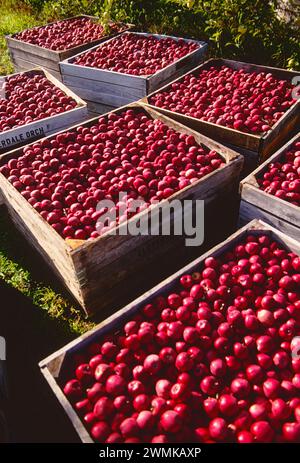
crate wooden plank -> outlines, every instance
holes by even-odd
[[[142,267],[153,265],[157,259],[169,252],[172,247],[179,254],[178,240],[157,236],[124,236],[120,235],[112,236],[107,234],[92,241],[83,242],[74,248],[63,240],[53,229],[15,189],[4,176],[0,174],[0,187],[3,197],[16,224],[22,231],[30,242],[50,264],[69,290],[87,312],[91,313],[97,310],[110,310],[116,306],[118,295],[136,291],[136,283],[138,276],[143,279]],[[242,156],[212,140],[181,125],[150,108],[146,108],[140,104],[130,104],[128,108],[138,108],[148,113],[151,117],[162,121],[169,126],[182,133],[192,134],[198,143],[219,152],[226,162],[225,166],[220,168],[186,188],[177,192],[171,197],[160,204],[167,203],[172,200],[197,199],[204,199],[207,204],[207,213],[211,213],[212,217],[226,209],[222,202],[222,196],[230,194],[237,199],[237,191],[239,176],[243,161]],[[16,150],[2,156],[0,165],[21,155],[22,150]],[[147,209],[130,219],[131,224],[141,219],[149,217],[151,210]],[[228,217],[234,217],[235,211],[225,211]],[[96,122],[93,119],[82,125],[89,126]],[[207,230],[206,240],[210,238],[211,230]],[[120,108],[115,112],[121,112],[125,108]],[[50,251],[55,245],[55,252]],[[145,248],[152,251],[145,253]],[[123,261],[127,265],[121,265]]]
[[[282,144],[288,139],[290,132],[300,123],[300,100],[298,100],[282,117],[267,134],[250,134],[205,121],[186,115],[174,112],[151,105],[164,114],[178,121],[195,130],[199,131],[224,143],[256,153],[258,159],[257,164],[271,154]],[[188,72],[187,74],[193,74],[199,72],[212,66],[217,67],[224,65],[231,67],[236,70],[243,69],[250,72],[270,72],[277,78],[290,81],[300,73],[296,71],[292,71],[230,60],[224,59],[211,59]],[[170,89],[172,83],[182,81],[184,76],[181,77],[161,88],[158,92],[166,91]],[[150,97],[158,93],[154,92],[143,99],[143,103],[150,104]]]
[[[112,111],[116,109],[117,108],[108,105],[104,105],[100,103],[96,103],[92,101],[86,101],[88,106],[88,109],[89,113],[94,114],[94,117],[98,116],[96,115],[101,115]]]
[[[117,87],[121,86],[128,87],[133,87],[141,91],[141,97],[146,94],[146,81],[143,77],[137,76],[133,76],[125,74],[121,74],[117,72],[113,71],[107,71],[91,67],[74,64],[67,61],[60,62],[60,67],[63,79],[67,76],[72,76],[92,81],[97,81],[109,83],[111,82],[113,84]]]
[[[18,58],[13,58],[12,60],[14,67],[15,73],[17,73],[31,70],[37,66],[33,63],[29,61]],[[44,70],[48,72],[58,81],[62,82],[62,77],[60,72],[58,72],[46,67],[43,67]]]
[[[82,93],[85,91],[93,94],[93,98],[101,97],[101,93],[109,93],[114,95],[119,91],[120,96],[126,98],[136,101],[141,98],[141,92],[140,88],[123,86],[121,87],[117,84],[110,82],[105,82],[98,80],[94,80],[83,78],[76,76],[63,75],[63,80],[64,84],[70,88],[80,88]]]
[[[294,239],[299,240],[300,236],[300,228],[292,224],[269,212],[241,199],[240,208],[239,222],[241,226],[244,225],[254,219],[260,219],[273,226],[287,235]]]
[[[49,69],[51,69],[51,71],[55,71],[56,73],[60,73],[59,63],[54,61],[50,61],[49,59],[45,58],[42,56],[38,56],[31,54],[26,51],[16,49],[11,47],[9,50],[10,54],[10,56],[13,62],[17,62],[20,60],[32,63],[32,67],[40,66]]]
[[[9,50],[12,48],[19,50],[25,53],[27,52],[32,55],[36,55],[53,62],[53,63],[58,61],[59,57],[59,53],[56,51],[37,46],[37,45],[15,39],[13,36],[7,36],[6,39],[7,45]]]
[[[255,217],[256,215],[275,225],[280,229],[285,231],[295,237],[300,235],[300,207],[299,207],[273,195],[267,193],[259,188],[258,179],[267,171],[269,164],[280,160],[285,152],[289,151],[296,141],[300,141],[300,133],[299,133],[247,177],[242,181],[240,187],[242,200],[240,214],[242,220]]]
[[[100,104],[108,106],[115,108],[126,105],[136,101],[136,98],[128,96],[120,96],[113,93],[113,88],[105,92],[103,91],[96,91],[89,89],[92,87],[91,83],[96,81],[89,81],[85,79],[78,79],[78,86],[70,86],[69,88],[75,93],[79,95],[86,101],[91,101]],[[90,85],[85,86],[85,82]],[[127,88],[126,86],[121,88]],[[122,93],[128,93],[122,91]]]
[[[4,132],[0,133],[0,154],[16,146],[19,146],[28,142],[45,136],[74,124],[87,118],[87,104],[80,98],[63,84],[45,70],[41,69],[32,69],[32,68],[28,73],[30,76],[30,72],[37,71],[44,73],[45,77],[57,87],[61,89],[65,94],[73,98],[76,102],[77,106],[69,111],[35,121],[25,125],[16,127]]]
[[[257,188],[250,184],[245,183],[242,189],[242,198],[246,201],[253,205],[266,211],[270,211],[274,215],[286,221],[299,227],[299,234],[300,232],[300,207],[299,207],[275,196],[269,194]]]
[[[202,266],[206,258],[210,256],[218,257],[230,249],[243,239],[249,234],[267,234],[280,243],[287,249],[300,255],[300,243],[274,228],[259,220],[254,220],[236,232],[227,239],[210,250],[168,278],[163,281],[134,301],[114,314],[91,330],[65,346],[43,360],[39,364],[41,372],[72,423],[83,443],[84,442],[92,442],[91,438],[79,417],[62,391],[62,383],[65,379],[64,376],[68,369],[68,365],[73,355],[81,353],[91,344],[97,341],[107,334],[119,329],[135,314],[146,304],[150,302],[155,298],[173,290],[182,274],[195,272]]]
[[[60,67],[64,82],[71,82],[75,83],[75,88],[83,88],[83,96],[86,90],[90,90],[94,92],[94,99],[89,101],[99,102],[115,106],[120,106],[125,103],[123,98],[127,98],[127,104],[141,98],[190,69],[203,60],[207,47],[206,43],[188,39],[183,39],[189,42],[193,42],[199,44],[199,48],[182,58],[167,66],[153,75],[147,76],[135,76],[128,74],[85,66],[78,65],[74,63],[75,59],[83,53],[80,53],[60,63]],[[160,39],[171,36],[166,36],[154,34],[140,33],[134,33],[141,36],[147,36],[152,35]],[[102,93],[106,94],[105,101],[100,99]],[[117,96],[121,98],[119,104],[115,104]],[[90,50],[98,49],[99,45],[89,48]],[[107,43],[113,40],[113,38],[106,41]],[[178,40],[178,37],[172,37],[173,39]],[[95,81],[98,86],[96,91]]]

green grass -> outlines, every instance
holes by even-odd
[[[41,263],[41,259],[33,253],[25,239],[16,231],[5,210],[1,206],[0,213],[0,277],[9,284],[31,299],[36,306],[43,310],[44,317],[42,323],[49,321],[55,320],[61,329],[61,336],[67,339],[82,334],[94,326],[93,322],[87,320],[83,314],[83,311],[72,303],[67,294],[63,294],[63,288],[57,288],[58,284],[56,280],[52,280],[52,275],[48,268]]]
[[[8,54],[5,39],[5,35],[15,33],[27,28],[32,27],[40,23],[40,19],[39,21],[28,8],[24,7],[16,6],[16,2],[9,0],[2,0],[0,6],[0,75],[8,74],[13,72],[13,67]]]

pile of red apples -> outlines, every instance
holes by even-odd
[[[117,331],[106,335],[73,357],[63,387],[64,392],[95,441],[110,443],[129,443],[150,442],[155,443],[194,442],[207,443],[232,442],[245,443],[300,442],[300,258],[284,248],[266,234],[261,232],[257,235],[251,234],[219,257],[208,257],[199,269],[183,275],[171,290],[149,301]]]
[[[0,171],[46,221],[64,238],[84,240],[97,238],[151,205],[169,197],[225,165],[225,161],[218,153],[197,144],[193,136],[177,132],[159,120],[154,120],[145,112],[139,109],[128,109],[119,114],[111,113],[102,117],[91,126],[80,126],[74,130],[65,132],[25,147],[21,156],[16,159],[11,159],[1,167]],[[100,200],[111,200],[114,205],[107,215],[107,209],[99,207]],[[141,205],[133,211],[133,200],[143,201]],[[122,205],[119,201],[122,194]]]
[[[244,132],[254,134],[266,134],[296,101],[292,94],[294,87],[291,82],[276,78],[273,74],[264,72],[249,72],[243,69],[237,70],[224,65],[220,67],[212,67],[188,74],[179,81],[172,83],[168,89],[158,92],[150,98],[150,103],[155,106],[198,119]]]
[[[100,24],[88,18],[83,17],[81,18],[73,18],[60,21],[43,26],[25,30],[19,33],[14,36],[15,39],[55,51],[64,51],[102,38],[107,35],[105,28]],[[113,23],[110,27],[110,34],[119,32],[123,28]]]
[[[257,179],[260,189],[283,200],[287,201],[296,206],[300,207],[300,141],[296,141],[289,150],[287,150],[279,160],[269,163],[267,169],[262,176]]]
[[[0,133],[23,125],[68,111],[76,107],[77,105],[76,101],[67,95],[59,88],[46,78],[42,72],[36,71],[28,73],[21,73],[7,77],[4,83],[4,91],[3,96],[0,100]]]
[[[176,40],[170,37],[164,38],[158,38],[152,35],[145,36],[132,33],[125,33],[107,42],[102,44],[98,47],[82,54],[74,60],[74,64],[123,73],[138,76],[145,76],[154,74],[167,66],[199,48],[199,44],[181,39]]]

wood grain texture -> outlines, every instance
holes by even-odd
[[[249,222],[254,219],[258,219],[262,220],[276,228],[292,238],[296,240],[300,240],[300,228],[296,226],[291,223],[284,220],[278,216],[273,214],[250,203],[244,200],[242,200],[240,204],[240,209],[239,222],[241,226]]]
[[[225,144],[229,144],[236,147],[237,149],[242,148],[258,154],[258,163],[265,159],[275,151],[283,143],[287,141],[290,131],[296,127],[300,122],[300,100],[298,100],[282,117],[274,126],[268,134],[255,135],[241,132],[237,130],[200,120],[193,117],[153,106],[159,111],[168,116],[173,118],[178,121],[195,130],[200,131],[211,137],[220,141]],[[248,72],[270,72],[277,78],[291,81],[294,77],[299,75],[299,72],[264,66],[224,59],[216,59],[212,58],[184,75],[158,90],[160,92],[169,90],[172,83],[182,81],[185,75],[199,72],[212,66],[217,67],[225,65],[237,70],[242,69]],[[144,98],[142,102],[149,104],[150,98],[158,92],[156,91]]]
[[[218,257],[230,249],[243,239],[249,234],[267,234],[280,243],[287,249],[300,255],[300,243],[274,228],[263,222],[258,220],[253,221],[237,231],[227,239],[210,250],[168,278],[163,281],[131,303],[99,324],[92,330],[68,344],[39,363],[41,371],[55,395],[64,409],[82,441],[90,443],[91,439],[81,421],[63,392],[61,388],[69,371],[70,361],[73,355],[82,353],[91,343],[97,342],[104,336],[109,333],[120,330],[125,323],[145,305],[152,302],[153,299],[168,292],[172,291],[179,279],[183,274],[190,273],[197,271],[201,268],[206,258],[210,256]]]
[[[109,93],[114,95],[119,91],[120,96],[126,98],[131,99],[134,101],[141,99],[141,92],[139,88],[133,87],[127,87],[123,86],[119,89],[117,84],[110,82],[104,82],[96,80],[92,80],[75,76],[64,75],[63,80],[64,84],[70,88],[74,88],[78,89],[82,92],[86,91],[93,95],[94,100],[95,102],[98,96],[94,94],[99,94],[100,98],[102,93]],[[84,93],[81,94],[84,95]]]
[[[12,58],[12,62],[14,66],[15,73],[17,73],[31,70],[34,68],[36,68],[36,64],[27,60],[21,59],[22,58],[17,58],[13,56]],[[51,68],[44,66],[44,68],[43,69],[50,73],[57,80],[62,82],[62,78],[61,73],[51,69]]]
[[[34,67],[38,66],[43,67],[55,72],[56,73],[60,74],[60,71],[59,62],[52,61],[42,56],[34,55],[26,51],[21,50],[11,47],[10,47],[9,51],[11,59],[14,63],[18,63],[18,62],[22,63],[25,59],[26,62],[32,63],[32,67]]]
[[[185,252],[182,239],[160,236],[113,236],[109,234],[104,235],[92,241],[87,241],[75,248],[67,244],[18,192],[9,183],[5,177],[0,174],[0,189],[14,221],[30,242],[50,264],[65,285],[89,315],[96,311],[113,310],[117,305],[120,294],[128,294],[132,291],[137,291],[137,278],[143,279],[143,269],[145,265],[149,268],[165,256],[174,251],[179,253],[181,248]],[[160,203],[160,207],[176,199],[182,201],[186,199],[194,200],[201,199],[206,201],[206,214],[215,220],[215,216],[222,212],[224,206],[222,199],[229,195],[233,202],[237,197],[239,177],[243,162],[243,158],[232,150],[198,133],[193,131],[155,111],[140,104],[132,104],[127,107],[140,109],[155,119],[159,119],[172,128],[180,132],[193,135],[198,143],[210,149],[217,150],[225,160],[226,165],[220,168],[186,188],[176,193],[166,201]],[[22,150],[16,150],[2,156],[0,165],[12,158],[20,156]],[[147,209],[128,221],[134,223],[149,216],[151,210]],[[209,239],[213,226],[212,219],[206,223],[205,236]],[[228,217],[234,217],[236,208],[232,207],[227,213]],[[95,118],[81,125],[90,126],[95,123]],[[122,108],[114,111],[118,113],[125,109]],[[169,260],[165,259],[166,265]]]

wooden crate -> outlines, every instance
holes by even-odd
[[[63,84],[45,70],[37,68],[24,73],[29,75],[33,72],[39,72],[45,75],[45,77],[57,87],[61,89],[66,95],[72,98],[76,101],[77,105],[75,108],[56,115],[37,120],[27,124],[13,128],[4,132],[0,132],[0,155],[18,146],[21,146],[27,143],[52,134],[60,130],[67,128],[77,122],[82,121],[87,118],[87,103],[70,90]],[[6,77],[10,77],[19,73],[8,76]]]
[[[47,70],[59,80],[62,81],[62,78],[59,65],[60,61],[64,60],[81,52],[92,46],[96,45],[114,36],[118,35],[118,33],[111,34],[90,42],[62,51],[56,51],[22,41],[15,38],[16,34],[6,36],[6,40],[10,55],[16,71],[22,71],[31,69],[33,67],[40,66]],[[80,15],[67,19],[88,18],[94,20],[99,20],[99,17],[84,15]],[[131,25],[119,24],[125,27],[123,30],[130,30],[133,26]],[[39,26],[32,29],[37,29]]]
[[[149,76],[136,76],[74,64],[75,58],[83,53],[81,53],[60,63],[60,67],[63,78],[63,82],[71,88],[87,101],[88,105],[99,104],[116,108],[138,100],[153,92],[162,86],[191,69],[202,61],[208,45],[204,42],[186,39],[187,42],[195,42],[199,44],[199,48],[171,64],[154,74]],[[142,33],[134,33],[141,36],[147,36],[152,35],[159,39],[170,37],[162,35]],[[89,49],[90,50],[98,48],[98,45]],[[173,39],[178,40],[178,37],[172,37]]]
[[[206,135],[228,146],[244,155],[245,161],[243,176],[246,175],[254,169],[264,160],[272,154],[289,139],[290,134],[300,123],[300,99],[295,103],[277,122],[267,134],[252,134],[239,131],[235,129],[200,120],[190,116],[174,112],[154,106],[149,103],[151,97],[157,93],[168,90],[172,83],[182,81],[184,76],[181,77],[161,88],[158,92],[154,92],[146,98],[142,99],[144,103],[149,105],[157,110],[189,127]],[[299,76],[299,72],[269,67],[224,59],[211,59],[186,74],[192,74],[197,73],[212,66],[216,67],[227,66],[236,70],[243,69],[249,72],[264,72],[271,73],[277,78],[291,81],[295,76]]]
[[[295,137],[252,173],[241,182],[241,194],[240,217],[240,223],[244,224],[255,218],[261,219],[274,226],[288,235],[296,239],[300,239],[300,207],[299,207],[275,196],[267,193],[259,188],[257,178],[262,176],[267,169],[270,163],[275,162],[281,159],[285,152],[289,150],[295,142],[300,140],[300,132]]]
[[[172,255],[179,263],[181,255],[185,257],[188,253],[183,244],[185,237],[171,236],[115,236],[106,234],[92,241],[80,241],[77,248],[66,242],[40,215],[8,181],[4,176],[0,174],[0,189],[11,216],[16,225],[23,233],[31,244],[44,258],[88,314],[98,311],[103,312],[116,309],[122,297],[128,301],[136,297],[139,285],[145,285],[144,268],[149,269],[149,283],[152,278],[157,281],[158,271],[151,272],[158,259],[162,259],[159,267],[168,273],[169,259],[162,260],[163,256]],[[205,200],[207,223],[205,222],[205,241],[203,246],[211,242],[216,214],[220,218],[222,213],[233,222],[235,221],[235,209],[232,205],[238,199],[238,180],[243,161],[242,156],[164,116],[149,108],[145,108],[139,104],[132,104],[127,107],[141,109],[153,118],[161,121],[180,132],[194,135],[197,142],[219,152],[227,164],[175,194],[160,204],[166,203],[174,199],[182,200],[187,199],[193,200],[200,199]],[[16,158],[23,153],[20,148],[2,156],[0,166],[12,158]],[[149,208],[129,220],[136,221],[151,214]],[[82,125],[91,126],[98,119],[94,119]],[[232,202],[229,210],[224,203],[228,205],[229,197]],[[218,234],[223,232],[222,227],[217,227]],[[125,108],[121,108],[115,112],[121,112]]]
[[[195,260],[184,268],[165,280],[130,304],[113,315],[109,318],[98,325],[94,329],[75,340],[42,361],[39,364],[41,371],[59,402],[68,416],[77,432],[82,442],[88,443],[93,442],[91,437],[69,401],[62,391],[62,386],[67,377],[71,361],[74,355],[82,353],[91,343],[97,342],[105,335],[114,331],[118,331],[125,323],[145,305],[152,302],[153,298],[172,291],[175,287],[180,277],[184,274],[199,270],[202,266],[206,258],[210,256],[219,256],[226,252],[243,239],[249,234],[267,234],[290,250],[300,255],[300,243],[273,228],[261,221],[253,220],[252,222],[236,232],[226,240]]]

